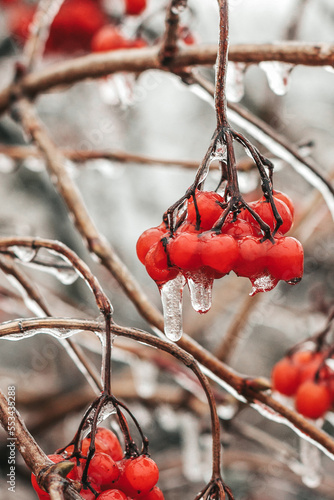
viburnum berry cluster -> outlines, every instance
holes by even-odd
[[[288,196],[278,191],[274,192],[275,204],[283,222],[273,238],[264,241],[260,226],[249,210],[243,209],[237,214],[229,213],[223,224],[219,223],[227,204],[224,198],[216,192],[196,190],[193,197],[188,202],[187,213],[178,219],[173,235],[169,230],[168,225],[164,222],[158,226],[147,230],[139,237],[136,248],[138,257],[145,266],[148,273],[160,287],[180,273],[187,279],[197,280],[199,272],[206,277],[208,283],[214,279],[220,278],[233,270],[238,276],[248,277],[253,285],[253,293],[271,290],[281,280],[294,284],[301,280],[303,272],[303,250],[301,245],[295,238],[283,236],[292,226],[294,211],[293,204]],[[273,231],[275,223],[274,214],[268,199],[264,197],[248,205]]]
[[[331,333],[334,321],[334,310],[331,310],[325,326],[320,332],[292,347],[285,357],[278,361],[273,368],[271,376],[273,389],[285,396],[293,398],[296,410],[304,416],[311,419],[317,419],[323,417],[330,410],[334,407],[334,345],[332,341],[328,341],[329,334]]]
[[[74,466],[67,476],[76,486],[80,485],[80,495],[87,500],[125,500],[129,499],[140,500],[163,500],[164,496],[157,484],[159,477],[159,470],[155,462],[146,454],[135,453],[132,457],[124,454],[120,442],[115,433],[106,428],[100,427],[96,431],[94,446],[95,452],[89,461],[88,467],[86,467],[91,443],[90,435],[82,440],[80,453],[76,452],[73,444],[55,454],[49,455],[49,459],[56,464],[65,461],[73,462]],[[50,500],[50,495],[41,489],[34,474],[31,477],[32,484],[40,500]]]

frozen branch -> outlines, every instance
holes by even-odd
[[[56,63],[46,68],[24,76],[18,84],[8,86],[0,92],[0,113],[4,112],[10,104],[12,94],[18,92],[31,97],[35,97],[39,94],[50,90],[61,85],[72,85],[85,79],[99,78],[117,72],[126,72],[141,73],[150,69],[165,69],[159,61],[159,54],[160,46],[147,48],[120,50],[103,53],[92,54]],[[326,43],[311,44],[301,43],[285,43],[255,45],[257,44],[234,45],[229,48],[229,60],[236,62],[244,62],[250,64],[257,64],[263,61],[279,61],[295,65],[320,66],[334,66],[334,45]],[[202,45],[180,47],[167,68],[178,71],[187,66],[210,65],[215,64],[217,53],[217,45]]]
[[[159,58],[162,65],[168,65],[172,60],[178,49],[177,42],[178,44],[179,15],[179,11],[178,13],[179,6],[185,7],[186,1],[188,0],[170,0],[169,4],[166,11],[165,29],[159,54]]]
[[[256,379],[253,381],[236,373],[190,338],[184,335],[178,344],[183,349],[193,356],[199,363],[216,375],[215,381],[222,380],[226,389],[227,385],[234,390],[236,394],[244,398],[265,416],[271,412],[272,418],[281,423],[289,424],[292,429],[300,435],[311,439],[314,444],[334,459],[334,441],[330,436],[297,413],[278,402],[265,392],[256,389]],[[103,332],[104,325],[95,321],[55,318],[40,318],[36,319],[21,319],[0,324],[0,338],[14,336],[18,334],[23,335],[32,331],[36,333],[45,329],[73,330],[75,331],[82,330],[94,332]],[[113,324],[111,330],[117,336],[122,336],[158,347],[159,339],[150,334],[137,329],[126,328]],[[176,344],[171,344],[176,348]],[[255,405],[260,405],[261,409]]]

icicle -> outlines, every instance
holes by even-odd
[[[147,398],[151,397],[154,393],[156,389],[157,383],[157,379],[159,371],[156,365],[150,361],[141,359],[136,356],[130,365],[132,370],[134,384],[136,388],[138,395],[143,398]]]
[[[266,292],[272,290],[277,285],[278,281],[271,276],[269,275],[263,275],[251,280],[252,284],[253,285],[252,290],[249,295],[253,296],[260,292]]]
[[[10,173],[14,171],[16,166],[16,164],[14,160],[8,156],[4,154],[0,154],[0,172],[3,173]]]
[[[183,288],[185,284],[185,280],[181,273],[174,279],[169,281],[162,286],[160,290],[162,302],[164,318],[164,331],[167,338],[172,341],[178,341],[182,336],[182,298]]]
[[[183,474],[189,481],[198,482],[198,471],[200,470],[201,462],[201,457],[199,445],[199,436],[200,432],[198,419],[189,413],[185,413],[180,416],[182,445],[182,456]]]
[[[208,483],[211,477],[212,473],[212,437],[211,433],[206,433],[201,435],[199,440],[200,444],[201,454],[201,462],[200,469],[201,479],[206,483]]]
[[[222,420],[231,420],[235,415],[238,410],[238,407],[235,401],[231,402],[226,401],[224,404],[220,404],[217,408],[217,412],[219,416]]]
[[[33,260],[36,255],[36,249],[33,249],[29,247],[21,246],[12,246],[11,249],[19,260],[24,263],[28,263],[32,260]]]
[[[134,103],[135,99],[133,89],[135,81],[133,75],[123,74],[119,73],[108,77],[100,82],[100,92],[102,100],[107,104],[114,105],[120,105],[125,109]]]
[[[179,416],[171,406],[167,405],[160,405],[156,410],[156,415],[160,426],[167,432],[174,432],[178,430],[179,426]]]
[[[199,271],[188,273],[186,274],[187,284],[189,289],[192,306],[194,310],[200,313],[204,313],[208,311],[211,307],[212,303],[212,295],[213,277],[207,274],[207,272],[203,270],[197,270]]]
[[[228,63],[226,95],[228,100],[234,102],[239,102],[244,95],[244,76],[246,68],[246,64],[239,62],[233,62],[231,61]]]
[[[304,440],[305,439],[300,439],[300,458],[303,465],[302,476],[302,480],[305,485],[310,488],[314,488],[318,487],[321,483],[321,459],[320,450],[316,448],[310,443]]]
[[[40,172],[45,170],[45,165],[43,159],[33,156],[28,156],[23,162],[23,166],[29,170],[33,172]]]
[[[216,148],[210,158],[210,163],[214,161],[222,161],[226,160],[226,145],[220,141],[217,141]]]
[[[186,0],[178,0],[175,5],[172,6],[171,10],[173,14],[178,15],[184,12],[186,8],[187,4]]]
[[[125,170],[125,167],[120,165],[119,163],[115,164],[115,163],[109,160],[105,159],[96,159],[85,163],[85,165],[97,171],[106,178],[115,180],[121,177]]]
[[[289,86],[289,77],[294,65],[280,62],[276,61],[265,61],[258,64],[261,68],[266,74],[269,86],[274,93],[281,96],[286,94],[288,90]]]

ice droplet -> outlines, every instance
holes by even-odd
[[[182,447],[182,455],[183,475],[190,481],[198,481],[198,471],[200,470],[201,462],[201,457],[199,445],[199,437],[200,431],[198,419],[189,413],[185,413],[180,416]]]
[[[325,66],[324,67],[324,68],[327,72],[332,73],[334,73],[334,67],[329,65]]]
[[[207,271],[199,270],[195,272],[187,273],[186,276],[187,284],[189,289],[192,306],[194,310],[200,313],[204,313],[208,311],[211,307],[212,303],[212,295],[213,277],[207,274]]]
[[[36,249],[30,248],[31,247],[19,246],[12,246],[11,249],[14,253],[17,258],[24,263],[28,263],[32,260],[33,260],[36,255]]]
[[[227,402],[218,406],[217,407],[217,412],[220,418],[224,420],[231,420],[235,415],[238,409],[238,407],[236,403],[231,403]]]
[[[24,167],[33,172],[40,172],[44,170],[45,168],[44,161],[40,158],[33,156],[28,156],[24,161],[23,163]]]
[[[162,286],[160,290],[162,302],[164,319],[164,331],[167,338],[172,341],[178,341],[182,336],[182,300],[183,288],[185,284],[185,279],[181,273],[174,279],[169,281]]]
[[[187,1],[185,0],[177,0],[173,6],[172,4],[171,10],[173,14],[178,15],[184,12],[186,8],[187,5]]]
[[[159,372],[157,366],[152,362],[135,357],[132,361],[130,366],[131,366],[133,377],[133,381],[137,391],[138,395],[143,398],[147,398],[151,397],[154,393],[156,389],[157,378]]]
[[[234,102],[239,102],[244,95],[244,76],[246,68],[246,64],[241,62],[234,62],[230,61],[228,64],[226,87],[227,95],[227,100]]]
[[[300,459],[303,465],[302,474],[302,480],[305,485],[310,488],[314,488],[318,487],[321,483],[321,459],[320,450],[316,448],[310,443],[301,438],[300,443]]]
[[[260,292],[266,292],[272,290],[277,285],[278,281],[270,276],[271,275],[263,275],[251,280],[253,286],[251,291],[249,295],[253,296]]]
[[[86,162],[86,166],[93,169],[97,171],[102,175],[107,178],[115,180],[121,177],[125,170],[125,166],[118,164],[106,159],[97,159]]]
[[[159,406],[156,411],[156,415],[160,426],[167,432],[174,432],[178,430],[179,424],[179,416],[171,406],[165,404]]]
[[[8,156],[4,154],[0,154],[0,172],[3,173],[9,173],[14,171],[16,166],[16,164],[14,160]]]
[[[289,77],[294,65],[280,62],[276,61],[262,61],[259,65],[266,75],[270,89],[277,95],[283,96],[287,93],[289,86]]]
[[[133,75],[129,75],[120,73],[108,77],[100,82],[100,92],[102,100],[107,104],[114,105],[121,105],[122,108],[127,108],[134,103],[134,94],[133,90],[135,81]]]
[[[66,267],[64,265],[63,269],[62,267],[52,268],[54,272],[52,273],[62,284],[66,285],[70,285],[74,283],[79,277],[77,273],[74,268]]]

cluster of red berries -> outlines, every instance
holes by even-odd
[[[95,440],[95,452],[89,464],[88,470],[87,481],[92,490],[83,484],[79,494],[86,500],[164,500],[164,495],[156,485],[159,478],[159,470],[155,462],[145,454],[129,458],[123,457],[123,451],[117,436],[110,430],[101,427],[97,429]],[[49,455],[50,461],[57,463],[67,460],[76,464],[66,477],[76,484],[81,483],[91,440],[89,436],[82,441],[81,458],[72,457],[73,451],[73,445],[67,448],[60,454]],[[31,479],[32,484],[40,500],[47,500],[51,497],[38,486],[36,478],[32,473]]]
[[[292,227],[294,210],[290,197],[280,192],[274,191],[274,202],[283,222],[274,238],[274,243],[268,239],[264,241],[260,226],[248,210],[243,207],[236,216],[230,212],[221,228],[216,230],[215,225],[226,207],[226,202],[217,192],[198,191],[188,202],[187,214],[180,224],[176,223],[176,230],[172,235],[164,222],[158,226],[147,230],[139,237],[136,248],[139,260],[144,264],[149,275],[160,287],[180,273],[187,277],[201,269],[210,278],[220,278],[233,270],[238,276],[250,278],[255,292],[269,290],[275,287],[280,279],[292,284],[300,281],[303,273],[303,248],[299,241],[291,237],[282,236]],[[276,222],[271,206],[265,197],[248,204],[273,231]]]
[[[74,53],[79,51],[110,50],[120,48],[141,47],[146,43],[142,40],[127,40],[118,27],[109,24],[109,16],[104,10],[102,1],[94,0],[65,0],[58,13],[54,18],[46,45],[45,50],[50,53]],[[12,36],[22,43],[26,40],[31,22],[36,9],[35,5],[21,0],[0,0],[7,12],[8,24]],[[124,0],[124,16],[138,16],[146,9],[147,0]],[[101,39],[109,46],[103,49],[99,48]],[[120,46],[119,36],[122,40],[122,45]],[[118,34],[118,41],[114,38]],[[114,36],[109,35],[114,31]]]
[[[327,356],[326,352],[316,352],[309,350],[300,350],[280,360],[274,367],[272,371],[272,385],[273,389],[286,396],[295,397],[295,406],[297,411],[304,416],[311,419],[316,419],[322,417],[331,408],[334,403],[334,373],[325,362]]]

